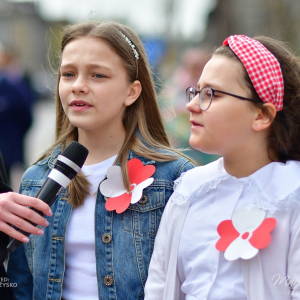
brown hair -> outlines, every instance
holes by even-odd
[[[169,161],[177,159],[179,152],[167,153],[155,152],[155,148],[171,150],[169,141],[164,128],[162,118],[159,109],[153,80],[143,45],[138,36],[128,27],[118,23],[112,22],[104,23],[106,22],[89,21],[89,22],[66,26],[64,30],[61,45],[61,52],[62,54],[66,45],[76,39],[90,37],[103,40],[121,59],[127,72],[129,81],[132,82],[139,80],[142,86],[142,92],[136,101],[131,105],[126,108],[123,118],[123,123],[126,134],[123,144],[114,164],[120,163],[122,171],[124,186],[129,190],[130,184],[127,171],[128,152],[131,150],[140,156],[157,161]],[[56,101],[56,141],[44,154],[39,160],[43,159],[49,156],[55,147],[61,143],[64,147],[74,140],[78,141],[78,129],[72,125],[64,112],[59,96],[58,89],[60,78],[60,74],[58,74],[57,82]],[[80,206],[88,194],[88,188],[89,182],[81,172],[71,182],[69,186],[70,200],[75,208]],[[122,34],[123,32],[133,43],[139,55],[139,59],[137,62],[132,49]],[[137,128],[140,131],[143,142],[137,136]],[[138,66],[138,76],[136,79],[137,73]]]
[[[284,81],[284,92],[283,109],[277,113],[271,125],[268,140],[269,149],[277,155],[279,161],[284,162],[288,160],[295,160],[300,161],[300,61],[286,44],[280,41],[264,36],[259,36],[253,38],[262,44],[276,57],[280,64]],[[252,99],[257,100],[254,105],[264,110],[267,115],[268,111],[264,108],[264,103],[258,96],[245,69],[243,81],[250,89]],[[240,61],[239,59],[228,46],[223,46],[215,50],[214,55],[223,55],[229,58]]]

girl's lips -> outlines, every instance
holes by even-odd
[[[195,122],[193,121],[189,121],[191,122],[193,126],[199,126],[203,127],[203,125]]]
[[[91,107],[92,107],[88,102],[81,100],[75,100],[70,103],[71,108],[75,111],[83,111],[89,109]]]
[[[192,121],[190,121],[192,125],[191,128],[192,129],[194,129],[204,127],[203,125],[195,122],[191,120]]]

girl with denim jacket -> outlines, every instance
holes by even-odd
[[[267,300],[285,300],[300,299],[300,122],[300,61],[283,43],[267,37],[250,38],[242,35],[234,35],[225,40],[222,47],[217,49],[205,67],[199,80],[197,88],[191,87],[187,89],[187,108],[190,112],[191,128],[190,145],[203,152],[221,155],[220,159],[207,165],[191,169],[175,182],[175,190],[164,211],[156,239],[145,289],[145,300]]]
[[[14,290],[16,299],[54,300],[65,299],[143,299],[150,258],[153,250],[154,240],[164,208],[173,190],[173,182],[184,172],[194,167],[189,160],[170,148],[158,107],[151,72],[142,43],[136,34],[126,26],[116,23],[87,22],[66,27],[62,38],[60,66],[58,76],[56,100],[57,115],[56,124],[56,142],[37,162],[24,173],[19,192],[31,196],[36,195],[55,163],[56,158],[70,142],[76,140],[88,148],[89,154],[81,171],[59,196],[51,208],[53,213],[53,217],[46,217],[49,224],[39,235],[31,235],[29,242],[16,249],[10,256],[8,266],[8,276],[17,286]],[[151,171],[144,182],[132,182],[132,171],[138,177],[147,169]],[[103,186],[110,184],[112,194],[108,195]],[[116,196],[117,189],[124,189],[120,196]],[[137,188],[146,182],[142,189]]]

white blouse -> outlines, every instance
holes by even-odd
[[[174,192],[165,209],[156,239],[145,289],[146,300],[171,300],[175,299],[196,300],[233,300],[296,299],[300,299],[300,166],[300,162],[294,161],[288,161],[284,163],[274,162],[269,164],[247,177],[238,179],[225,172],[222,158],[213,163],[193,169],[183,174],[175,183]],[[277,221],[276,227],[271,233],[271,243],[265,248],[260,250],[256,256],[248,260],[240,259],[228,262],[224,257],[224,253],[217,250],[215,246],[220,237],[217,231],[217,227],[222,221],[231,219],[234,212],[240,208],[252,209],[258,207],[266,212],[266,218],[274,217]]]
[[[217,184],[216,189],[211,189],[207,192],[192,199],[181,234],[180,238],[178,254],[178,271],[180,279],[182,283],[181,290],[186,296],[185,300],[200,300],[204,299],[213,300],[219,299],[226,300],[246,300],[246,294],[243,279],[240,260],[228,261],[224,258],[224,252],[220,253],[215,246],[220,237],[217,231],[218,224],[225,219],[230,219],[233,212],[237,207],[248,207],[252,205],[252,200],[246,192],[247,178],[238,179],[231,176]],[[224,209],[224,203],[226,203],[226,209]],[[227,172],[223,169],[224,175]]]

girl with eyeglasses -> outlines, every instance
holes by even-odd
[[[175,190],[165,209],[156,239],[145,289],[145,300],[195,300],[199,299],[216,300],[281,300],[300,299],[300,115],[300,61],[282,42],[266,37],[251,38],[240,35],[234,35],[226,39],[221,47],[216,50],[211,59],[206,65],[196,87],[186,89],[187,107],[190,113],[191,128],[190,145],[203,152],[221,155],[220,159],[205,166],[198,167],[183,174],[175,183]]]
[[[119,23],[94,21],[67,26],[62,37],[56,96],[56,141],[37,162],[26,171],[21,182],[20,193],[35,197],[53,167],[59,154],[73,141],[77,141],[89,149],[89,153],[80,173],[74,178],[67,189],[63,190],[51,208],[53,217],[45,217],[49,225],[35,235],[31,235],[29,241],[10,254],[8,265],[8,276],[14,287],[16,299],[55,300],[68,299],[101,300],[135,300],[144,298],[144,288],[154,244],[154,240],[164,208],[173,190],[173,181],[180,177],[181,173],[193,168],[193,164],[179,153],[171,149],[159,110],[151,71],[142,42],[132,29]],[[23,224],[20,220],[16,224]]]

